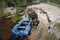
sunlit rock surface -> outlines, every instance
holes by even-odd
[[[35,10],[35,12],[37,12],[38,15],[38,18],[40,22],[40,24],[39,24],[40,26],[39,26],[39,29],[41,27],[43,28],[43,35],[46,35],[45,33],[46,33],[46,31],[50,25],[52,27],[50,30],[51,33],[54,33],[59,38],[60,36],[59,36],[60,34],[57,34],[60,33],[60,32],[59,33],[57,29],[56,30],[53,28],[54,24],[56,24],[56,23],[60,23],[60,8],[57,7],[52,5],[50,5],[45,3],[41,3],[42,4],[32,5],[32,6],[28,6],[27,8],[33,8]],[[49,18],[50,21],[52,21],[49,23],[48,18]],[[47,18],[47,15],[48,15],[48,18]],[[44,12],[46,12],[45,14]],[[53,29],[51,30],[51,29]],[[39,35],[39,34],[38,34]],[[41,39],[42,40],[42,39]]]

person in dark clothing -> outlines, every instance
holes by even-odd
[[[32,25],[36,27],[35,28],[37,27],[39,23],[38,18],[38,17],[37,13],[33,10],[31,9],[33,8],[29,8],[27,12],[28,14],[29,21],[32,20]]]

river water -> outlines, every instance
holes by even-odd
[[[7,39],[11,33],[11,29],[13,25],[13,21],[12,23],[11,19],[5,19],[5,18],[1,20],[0,23],[0,40],[3,39],[3,40],[7,40]]]

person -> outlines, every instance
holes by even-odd
[[[38,24],[39,24],[38,17],[37,13],[31,8],[29,8],[27,12],[28,14],[29,21],[32,20],[32,26],[36,26],[33,28],[37,28]]]

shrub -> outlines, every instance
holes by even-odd
[[[5,13],[6,16],[10,16],[13,15],[9,12]]]
[[[5,16],[4,12],[2,8],[0,8],[0,18],[4,17]]]
[[[12,15],[12,19],[13,23],[16,23],[19,19],[20,21],[22,17],[19,15],[18,10],[15,11],[17,12],[15,12],[13,17]]]

